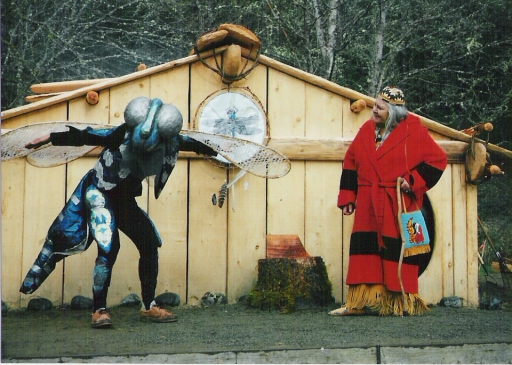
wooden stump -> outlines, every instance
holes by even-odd
[[[298,309],[325,306],[335,301],[332,295],[332,285],[328,278],[326,267],[321,257],[305,257],[303,258],[282,258],[262,259],[258,261],[258,280],[256,285],[247,296],[247,303],[249,306],[263,309],[279,309],[285,312],[292,312]]]
[[[310,257],[302,244],[298,235],[266,235],[266,248],[267,246],[266,257],[267,259],[272,258],[297,258]]]

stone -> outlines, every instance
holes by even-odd
[[[175,307],[180,305],[181,300],[179,295],[175,293],[171,292],[167,292],[161,294],[156,297],[155,298],[155,302],[159,305],[163,305]]]
[[[120,306],[130,307],[133,306],[140,306],[141,304],[141,300],[140,298],[137,294],[133,293],[132,293],[127,296],[121,301]]]
[[[53,306],[51,301],[45,298],[32,298],[29,302],[27,306],[27,310],[30,311],[41,311],[48,310],[52,309]]]
[[[454,308],[458,308],[462,307],[462,298],[461,298],[457,296],[450,296],[448,297],[443,297],[440,302],[441,307],[442,306]]]
[[[492,297],[485,297],[481,300],[479,308],[481,309],[494,310],[501,309],[503,300],[498,297],[494,297],[490,296]]]
[[[92,309],[93,307],[93,300],[89,298],[79,295],[77,295],[72,298],[70,306],[72,310],[79,310]]]
[[[227,298],[224,294],[220,293],[214,293],[208,292],[203,295],[203,296],[201,300],[201,305],[204,306],[210,306],[222,304],[226,304],[228,303]]]

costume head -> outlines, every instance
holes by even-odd
[[[179,110],[171,104],[164,104],[159,98],[151,99],[144,97],[138,97],[129,102],[124,113],[124,120],[132,131],[132,141],[131,139],[132,148],[138,152],[143,153],[151,152],[157,146],[160,141],[168,142],[181,131],[183,124],[183,119]]]

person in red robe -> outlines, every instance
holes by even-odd
[[[396,191],[397,179],[401,176],[404,180],[400,187],[404,193],[403,203],[409,211],[422,208],[424,194],[439,181],[447,164],[447,158],[445,153],[428,133],[428,129],[421,124],[419,117],[408,112],[405,106],[405,99],[403,91],[394,87],[386,87],[378,94],[372,113],[372,118],[363,124],[346,153],[341,176],[337,205],[346,216],[355,213],[353,230],[351,235],[348,272],[346,282],[349,287],[346,303],[340,308],[328,313],[333,316],[358,315],[378,311],[380,315],[402,315],[405,311],[412,315],[419,314],[429,308],[418,294],[418,256],[404,257],[401,270],[402,283],[408,302],[404,305],[398,270],[402,242],[398,220],[398,207]]]

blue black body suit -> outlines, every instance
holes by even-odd
[[[20,291],[27,294],[34,292],[54,269],[57,262],[67,256],[85,251],[95,239],[98,247],[98,255],[95,262],[93,291],[94,309],[106,308],[106,299],[113,267],[120,248],[119,229],[133,241],[140,253],[139,266],[139,276],[141,283],[143,303],[147,309],[154,298],[158,272],[158,249],[162,244],[159,234],[147,214],[137,206],[135,197],[142,194],[142,179],[156,174],[155,185],[155,197],[158,197],[173,169],[180,150],[209,155],[216,155],[215,151],[189,137],[178,134],[169,141],[161,142],[149,153],[137,153],[131,147],[131,136],[133,132],[125,123],[115,128],[95,130],[89,128],[82,130],[71,128],[66,132],[51,134],[52,145],[71,146],[92,145],[105,147],[100,155],[96,164],[82,179],[62,210],[49,229],[43,248],[23,281]]]

